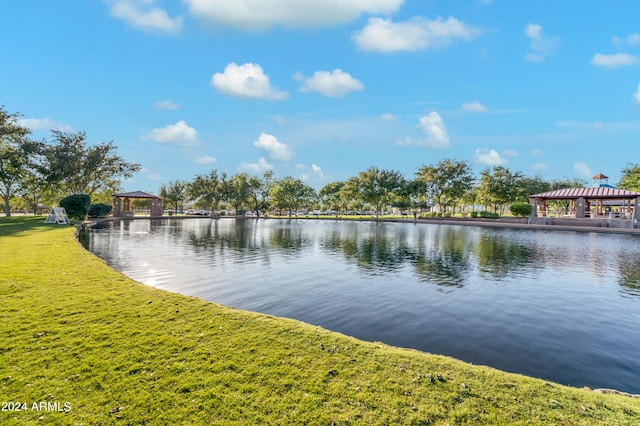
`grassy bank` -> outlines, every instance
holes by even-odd
[[[20,217],[0,220],[0,402],[20,402],[18,411],[0,411],[0,425],[48,424],[225,424],[484,424],[625,425],[637,423],[640,413],[640,400],[616,395],[601,395],[585,389],[576,389],[478,366],[473,366],[448,358],[361,341],[295,321],[240,311],[192,298],[154,289],[127,279],[84,250],[76,243],[71,226],[41,224],[42,218]]]

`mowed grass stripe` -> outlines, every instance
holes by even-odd
[[[42,224],[43,217],[0,218],[0,401],[26,402],[26,410],[0,412],[0,425],[48,424],[153,424],[191,425],[276,424],[394,424],[511,424],[624,425],[637,423],[640,416],[640,400],[616,395],[603,395],[465,363],[450,358],[361,341],[300,322],[243,311],[145,286],[120,274],[83,249],[74,238],[73,227]],[[44,402],[52,409],[70,403],[69,411],[35,410],[34,405]]]

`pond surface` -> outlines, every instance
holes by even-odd
[[[115,268],[145,284],[243,309],[296,319],[362,339],[435,353],[578,387],[607,387],[640,394],[640,238],[636,236],[402,223],[344,222],[305,220],[172,219],[151,221],[138,220],[107,223],[91,229],[84,245]]]

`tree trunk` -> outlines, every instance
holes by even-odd
[[[10,217],[11,215],[9,199],[9,197],[6,197],[4,200],[4,207],[5,215],[6,217]]]

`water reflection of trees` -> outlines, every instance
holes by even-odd
[[[354,227],[345,232],[343,228],[331,232],[323,241],[323,246],[330,251],[341,253],[347,260],[352,261],[361,269],[370,274],[394,272],[408,265],[412,266],[421,280],[447,286],[463,286],[466,274],[470,268],[468,250],[465,250],[465,237],[451,227],[438,227],[434,233],[427,233],[424,228],[416,227],[375,226],[373,229],[369,228]]]
[[[640,254],[636,253],[627,253],[629,252],[621,254],[618,264],[620,274],[619,283],[621,287],[621,291],[624,295],[637,297],[640,296]]]
[[[525,268],[533,262],[536,257],[533,248],[528,246],[511,241],[500,236],[492,235],[482,235],[475,246],[474,253],[477,258],[479,270],[483,273],[489,274],[492,278],[497,279],[505,278],[519,269]]]

